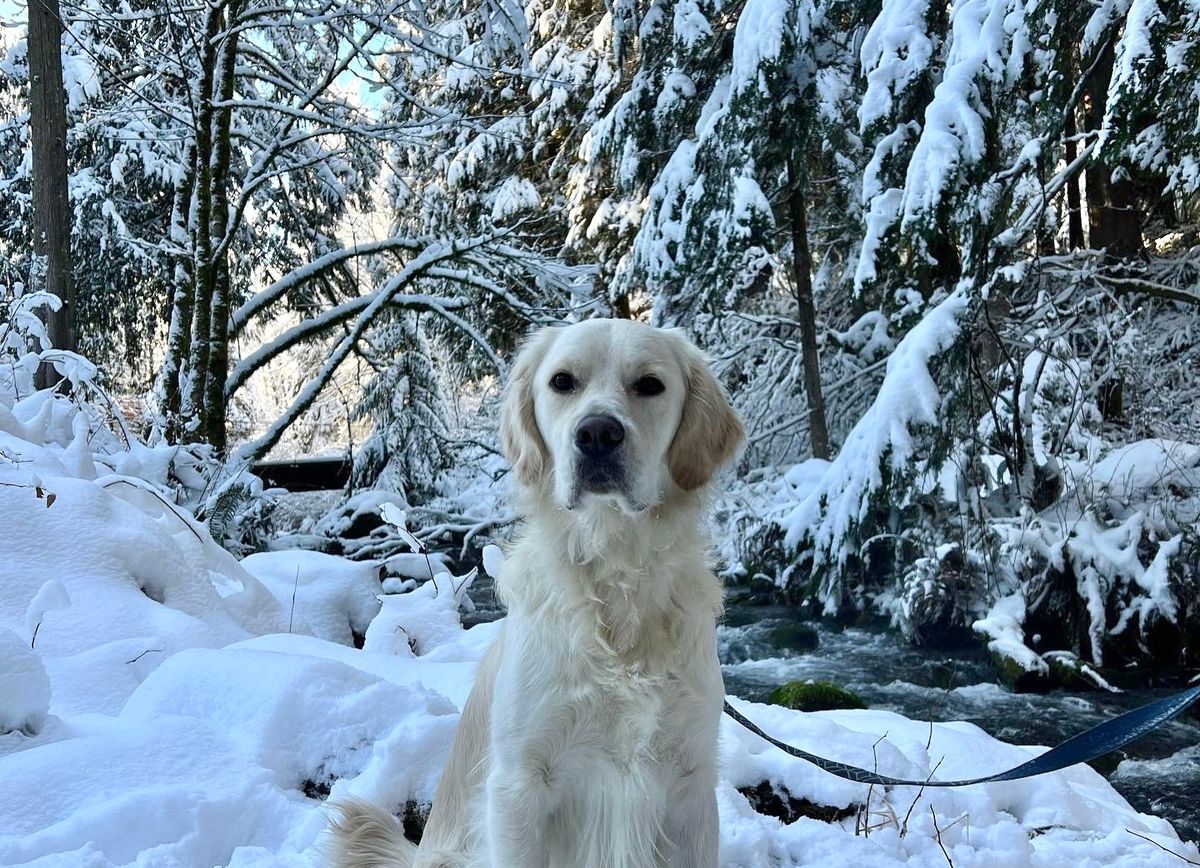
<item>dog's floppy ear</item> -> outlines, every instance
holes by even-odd
[[[546,470],[549,460],[549,452],[536,423],[533,395],[534,377],[545,354],[557,335],[558,329],[546,326],[530,336],[522,347],[510,372],[502,399],[500,411],[500,436],[503,453],[511,464],[519,482],[527,486],[533,486]]]
[[[685,491],[692,491],[708,483],[719,468],[733,456],[743,437],[741,421],[730,404],[724,389],[714,376],[701,352],[681,334],[677,333],[681,348],[687,392],[681,421],[668,453],[668,462],[671,475],[678,486]]]

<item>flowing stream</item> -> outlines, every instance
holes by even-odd
[[[881,629],[837,628],[815,623],[820,645],[808,652],[779,647],[780,628],[793,622],[787,608],[732,606],[718,632],[720,654],[727,692],[754,701],[764,701],[773,689],[789,681],[827,681],[854,691],[870,707],[895,711],[911,718],[937,721],[968,720],[1001,740],[1020,744],[1053,745],[1118,714],[1172,693],[1171,689],[1131,689],[1121,693],[1056,691],[1045,694],[1015,693],[1000,685],[986,656],[979,652],[941,652],[907,646],[893,633]],[[1125,749],[1093,764],[1135,808],[1169,819],[1183,838],[1200,841],[1200,720],[1195,709]]]
[[[718,647],[727,693],[764,703],[773,689],[789,681],[826,681],[855,692],[869,707],[890,710],[918,720],[971,722],[995,737],[1011,743],[1051,746],[1121,713],[1171,694],[1174,689],[1131,689],[1118,693],[1060,690],[1044,694],[1015,693],[998,683],[995,670],[982,650],[951,653],[912,647],[888,629],[840,628],[808,621],[802,628],[817,630],[818,646],[808,652],[782,646],[779,640],[797,624],[795,612],[787,607],[730,604],[718,632]],[[1194,709],[1121,751],[1092,763],[1136,809],[1168,819],[1183,839],[1200,840],[1200,726],[1199,709]],[[502,616],[490,579],[480,576],[470,592],[478,610],[463,619],[466,625]]]

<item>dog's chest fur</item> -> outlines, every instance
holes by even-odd
[[[579,565],[543,545],[531,546],[513,561],[522,565],[522,575],[504,575],[500,589],[510,609],[493,706],[493,743],[504,745],[501,763],[520,763],[534,786],[544,787],[553,812],[559,865],[638,866],[667,864],[662,828],[673,790],[689,775],[712,773],[721,690],[715,643],[715,622],[720,610],[721,588],[704,563],[701,546],[676,545],[654,552],[637,552],[609,543],[610,558],[598,557]]]

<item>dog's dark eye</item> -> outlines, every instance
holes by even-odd
[[[633,385],[633,389],[636,394],[640,396],[646,397],[658,395],[665,391],[665,386],[660,379],[651,375],[647,375],[636,381]]]
[[[550,381],[550,385],[555,391],[562,392],[568,392],[573,391],[576,385],[575,379],[570,373],[561,371],[553,375]]]

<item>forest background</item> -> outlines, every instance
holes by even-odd
[[[1002,675],[1022,687],[1091,679],[1133,663],[1181,673],[1200,668],[1200,444],[1195,335],[1200,322],[1200,7],[1188,0],[883,0],[488,1],[36,0],[0,7],[0,345],[12,370],[33,367],[121,440],[172,445],[169,490],[237,554],[286,542],[370,558],[405,544],[390,525],[361,521],[383,499],[403,503],[421,539],[469,554],[511,525],[494,434],[496,397],[513,350],[531,327],[597,316],[634,317],[686,330],[711,357],[746,421],[748,444],[716,505],[716,536],[728,581],[842,622],[882,616],[916,644],[987,643]],[[336,452],[353,456],[346,496],[325,516],[284,529],[250,466],[262,457]]]

